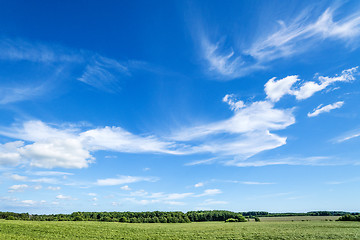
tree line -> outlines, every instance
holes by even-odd
[[[44,221],[93,221],[116,222],[139,223],[185,223],[207,221],[225,221],[229,218],[232,218],[239,222],[247,220],[239,213],[227,211],[216,210],[214,211],[193,211],[185,213],[181,212],[164,212],[160,211],[148,212],[74,212],[71,214],[51,214],[47,215],[43,214],[14,213],[12,212],[0,212],[0,219],[15,220]]]
[[[304,213],[272,213],[261,211],[236,212],[221,210],[213,210],[211,211],[191,211],[184,213],[179,211],[175,212],[165,212],[161,211],[145,212],[74,212],[70,214],[35,214],[6,212],[0,212],[0,219],[15,220],[40,221],[95,221],[114,222],[137,223],[186,223],[193,222],[216,221],[224,221],[232,219],[228,221],[243,222],[247,221],[246,218],[271,217],[294,216],[343,216],[341,221],[359,221],[360,217],[359,213],[353,213],[338,211],[315,211]],[[358,219],[356,220],[346,220],[348,219]]]
[[[360,214],[356,215],[347,214],[343,216],[338,219],[338,221],[360,221]]]

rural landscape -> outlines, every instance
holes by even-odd
[[[75,212],[71,214],[41,215],[18,214],[6,212],[0,213],[0,237],[4,239],[360,239],[359,223],[360,219],[360,214],[340,212],[311,212],[299,214],[294,213],[280,214],[282,213],[250,212],[236,213],[228,211],[192,211],[185,214],[181,212],[156,212]]]
[[[360,1],[306,0],[150,0],[72,0],[52,1],[0,0],[0,239],[174,239],[259,239],[314,239],[360,239]]]

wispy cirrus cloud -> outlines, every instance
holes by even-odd
[[[123,64],[113,59],[108,58],[96,55],[95,55],[86,66],[85,70],[82,75],[78,80],[91,86],[98,89],[109,92],[116,92],[121,90],[120,82],[125,77],[130,75],[129,69]]]
[[[138,182],[144,181],[151,182],[155,182],[159,179],[155,177],[149,177],[131,176],[120,176],[116,178],[99,179],[97,180],[96,185],[103,186],[111,186],[120,185]]]
[[[334,165],[338,165],[339,163],[332,161],[331,157],[325,156],[315,156],[311,157],[290,157],[279,159],[254,160],[248,161],[230,160],[225,163],[226,164],[231,166],[244,167],[259,167],[275,165],[295,165],[321,166]]]
[[[0,60],[5,61],[26,61],[42,63],[48,64],[53,63],[65,62],[72,63],[80,63],[85,61],[84,51],[80,50],[77,51],[60,45],[52,44],[46,44],[41,42],[29,41],[19,38],[17,39],[5,38],[4,37],[0,39]]]
[[[209,71],[214,73],[220,78],[226,80],[242,77],[256,71],[267,68],[271,62],[277,59],[286,58],[305,52],[318,46],[321,41],[340,41],[348,46],[357,47],[358,43],[357,38],[360,34],[360,11],[356,11],[344,17],[339,17],[339,9],[340,5],[334,6],[328,8],[318,15],[311,6],[305,9],[298,15],[294,17],[289,21],[277,21],[278,27],[275,31],[259,37],[249,46],[241,49],[226,48],[227,44],[224,43],[224,37],[220,37],[221,40],[214,43],[203,33],[198,37],[202,51],[202,56],[207,62]],[[268,25],[267,28],[272,28]],[[309,17],[315,15],[316,17]]]
[[[330,141],[337,143],[340,143],[351,140],[352,139],[360,137],[360,129],[356,129],[351,131],[350,131],[343,134],[342,135],[335,138]]]
[[[81,49],[74,49],[57,44],[42,42],[38,42],[31,40],[6,38],[2,37],[0,40],[0,64],[5,63],[17,69],[22,69],[25,65],[27,69],[18,73],[14,71],[12,77],[16,79],[16,83],[1,84],[0,97],[0,104],[3,105],[22,101],[31,100],[45,96],[49,96],[49,92],[56,88],[58,89],[65,85],[64,83],[70,81],[79,81],[87,85],[100,90],[112,93],[118,93],[121,89],[121,83],[131,75],[131,71],[140,71],[138,70],[153,71],[146,64],[138,61],[125,61],[121,62],[115,59],[108,58],[92,51]],[[24,71],[26,71],[26,77],[24,77]],[[29,77],[33,81],[28,81]]]
[[[342,101],[337,101],[339,102],[335,102],[335,103],[323,106],[324,105],[320,105],[310,113],[310,112],[306,115],[309,117],[315,117],[319,115],[320,114],[324,113],[329,112],[334,109],[341,108],[343,106],[344,102]]]

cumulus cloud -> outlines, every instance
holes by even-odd
[[[196,186],[196,188],[204,186],[204,183],[202,182],[200,182],[194,185],[195,188]]]
[[[317,116],[322,113],[329,112],[334,109],[341,108],[343,106],[344,102],[342,101],[338,101],[338,102],[324,106],[320,105],[310,113],[310,112],[306,115],[309,117],[313,117]]]
[[[108,127],[92,129],[85,131],[72,127],[52,126],[39,121],[29,121],[19,125],[15,125],[11,128],[4,128],[0,129],[0,134],[12,138],[24,140],[31,143],[26,144],[22,141],[18,141],[0,145],[0,162],[3,165],[18,165],[21,160],[27,160],[31,166],[43,168],[53,168],[57,167],[68,168],[86,168],[94,159],[91,153],[95,151],[104,150],[138,153],[143,152],[154,152],[174,154],[179,154],[171,148],[173,148],[173,143],[159,140],[151,136],[146,137],[134,135],[119,127]],[[57,174],[53,172],[51,174]]]
[[[127,185],[123,185],[125,186],[123,186],[119,188],[126,191],[130,191],[132,189]]]
[[[92,158],[88,150],[84,149],[82,142],[78,139],[53,139],[46,141],[42,142],[38,142],[31,144],[27,145],[20,149],[21,155],[30,160],[30,165],[35,167],[48,168],[60,167],[65,168],[82,168],[87,167]]]
[[[13,185],[8,188],[8,192],[21,192],[30,187],[26,184],[21,184],[19,185]]]
[[[21,163],[21,156],[17,149],[22,146],[23,146],[24,143],[21,141],[14,141],[16,142],[11,142],[3,144],[0,144],[0,165],[7,166],[15,166]]]
[[[355,75],[358,71],[358,67],[354,67],[349,69],[343,70],[340,75],[336,75],[333,77],[321,76],[317,76],[318,82],[312,81],[306,81],[297,87],[293,85],[300,80],[298,76],[289,76],[282,79],[276,81],[276,77],[271,79],[265,84],[265,91],[267,95],[267,98],[274,102],[279,101],[283,96],[287,94],[295,96],[297,100],[302,100],[306,99],[310,97],[317,92],[321,91],[333,84],[337,82],[350,82],[355,80]]]
[[[275,77],[269,80],[265,85],[265,91],[267,95],[267,96],[271,101],[275,102],[279,101],[281,97],[287,94],[291,94],[291,88],[299,79],[297,75],[292,75],[294,76],[288,76],[282,79],[275,81],[276,79]]]
[[[240,109],[244,107],[245,107],[245,106],[244,102],[240,100],[241,101],[237,101],[234,95],[232,94],[228,94],[223,98],[223,102],[225,102],[229,104],[231,110],[235,111]]]
[[[80,138],[83,139],[92,150],[108,150],[122,152],[151,152],[166,153],[177,154],[176,151],[171,150],[173,143],[166,142],[159,140],[155,137],[151,136],[145,137],[141,137],[133,134],[119,127],[106,127],[104,128],[100,128],[89,130],[80,134]]]
[[[242,159],[247,158],[265,150],[272,149],[286,144],[286,137],[281,137],[269,131],[274,130],[284,129],[296,122],[292,112],[294,109],[275,109],[273,103],[268,101],[256,101],[240,109],[234,110],[234,114],[231,118],[213,123],[206,124],[186,129],[182,129],[179,133],[175,134],[173,138],[179,141],[196,141],[201,143],[191,147],[191,153],[208,152],[222,156],[237,156]],[[202,143],[203,139],[207,139]]]

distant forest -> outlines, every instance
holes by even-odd
[[[339,211],[315,211],[304,213],[272,213],[261,211],[239,212],[234,212],[222,210],[214,210],[210,211],[190,211],[186,213],[180,212],[164,212],[160,211],[148,212],[75,212],[71,214],[35,214],[6,212],[0,212],[0,219],[13,220],[40,221],[94,221],[115,222],[138,223],[185,223],[211,221],[227,221],[244,222],[251,218],[266,217],[300,216],[344,216],[339,219],[341,221],[360,221],[360,217],[359,213],[354,213]]]

